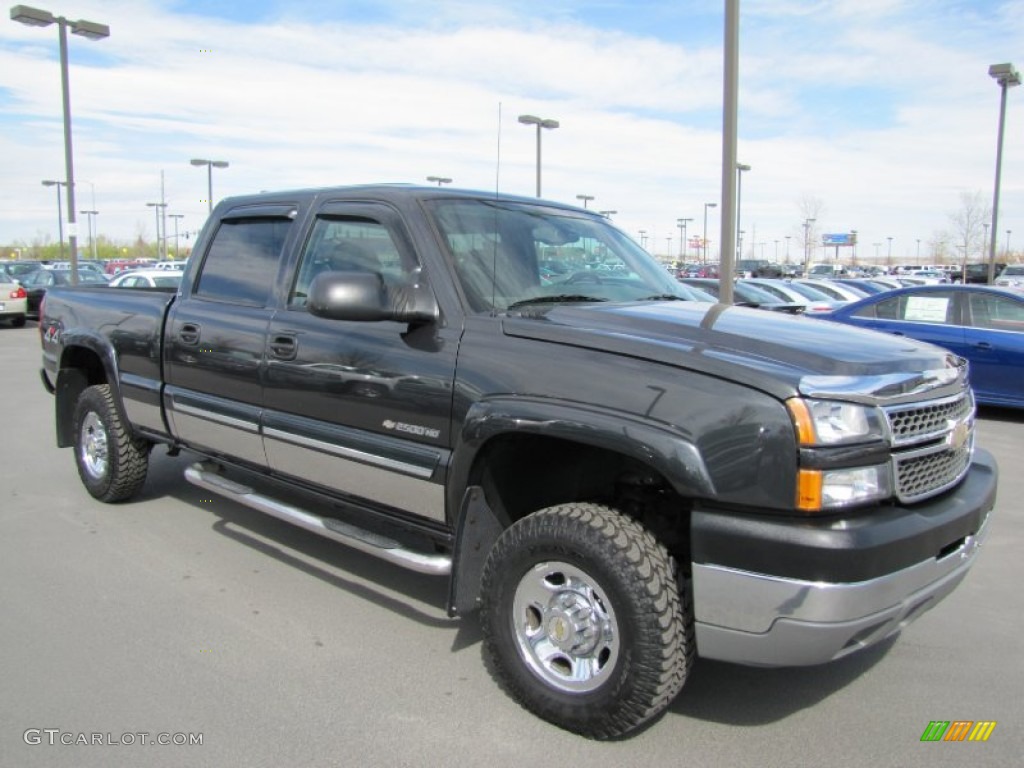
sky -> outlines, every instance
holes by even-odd
[[[712,258],[720,241],[724,0],[225,0],[40,0],[39,7],[72,20],[84,19],[110,26],[110,37],[96,41],[68,35],[77,210],[96,210],[96,232],[116,241],[155,238],[158,208],[146,204],[166,202],[168,234],[198,231],[207,217],[207,169],[190,165],[192,157],[228,161],[229,168],[212,170],[213,199],[258,191],[380,182],[426,184],[428,175],[452,178],[452,186],[530,196],[536,193],[536,129],[516,121],[524,113],[560,121],[558,129],[542,131],[542,194],[549,199],[606,210],[615,224],[658,254],[680,254],[682,217],[688,237],[703,234],[705,217]],[[858,231],[858,257],[891,257],[895,263],[925,261],[971,194],[992,205],[1001,90],[988,73],[989,64],[1009,62],[1024,70],[1024,15],[1021,0],[740,0],[738,161],[752,167],[742,174],[740,210],[744,257],[800,261],[805,218],[817,243],[823,234]],[[24,26],[5,17],[0,22],[0,247],[58,240],[57,189],[40,181],[65,179],[58,29]],[[1024,87],[1008,90],[997,247],[1024,253],[1024,91]],[[88,241],[87,216],[77,215],[80,248]]]

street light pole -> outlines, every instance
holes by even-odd
[[[212,214],[212,201],[213,197],[212,190],[212,168],[224,169],[229,167],[229,162],[220,160],[211,160],[199,158],[194,158],[190,160],[190,164],[197,167],[206,166],[208,171],[208,215]]]
[[[692,217],[686,218],[677,218],[677,224],[681,232],[680,251],[680,256],[684,263],[687,255],[687,239],[686,235],[688,222],[693,221]]]
[[[809,233],[810,225],[817,220],[814,218],[806,218],[803,225],[804,231],[804,271],[807,273],[810,259],[809,254]]]
[[[742,176],[743,172],[751,170],[751,166],[747,164],[742,164],[738,163],[736,166],[737,174],[737,203],[736,207],[737,213],[737,221],[736,228],[737,234],[741,229],[741,204]],[[742,260],[742,247],[740,247],[737,258]]]
[[[63,16],[54,17],[51,12],[22,5],[11,7],[10,19],[26,25],[44,27],[54,23],[58,25],[61,72],[66,182],[68,217],[68,237],[72,284],[78,284],[77,239],[75,208],[74,173],[67,44],[67,30],[70,26],[72,33],[93,40],[98,40],[109,36],[109,26],[84,20],[69,21]]]
[[[988,283],[993,284],[995,277],[995,266],[996,234],[998,230],[998,216],[1000,189],[1003,142],[1007,94],[1008,88],[1021,84],[1021,76],[1011,63],[1005,63],[990,66],[989,75],[995,78],[1001,90],[1000,111],[997,144],[996,167],[993,198],[991,230],[993,235],[989,251],[988,274]]]
[[[442,184],[447,184],[452,182],[452,179],[447,177],[433,176],[429,176],[425,179],[430,182],[435,182],[439,188]]]
[[[95,262],[97,259],[97,253],[94,230],[94,216],[99,214],[97,210],[83,210],[78,213],[88,217],[88,226],[90,245],[92,252],[92,257]]]
[[[175,260],[179,260],[179,237],[178,224],[179,220],[183,218],[185,214],[168,214],[174,221],[175,256]]]
[[[541,129],[556,129],[561,125],[557,120],[551,119],[545,119],[532,115],[527,114],[518,116],[518,122],[525,125],[536,125],[536,197],[541,197]]]
[[[585,209],[588,207],[588,202],[596,198],[591,195],[581,194],[577,194],[576,198],[583,201],[583,205]]]
[[[151,202],[146,203],[147,207],[153,207],[155,211],[156,221],[156,237],[157,257],[160,258],[161,254],[161,213],[163,209],[165,209],[167,204],[162,202]]]
[[[706,202],[704,206],[703,233],[702,240],[702,263],[707,264],[707,225],[708,209],[716,207],[718,203],[710,202]]]
[[[65,182],[54,180],[43,180],[41,183],[45,186],[55,186],[57,194],[60,254],[62,262],[64,259],[64,243],[63,216],[61,198],[61,186],[65,186]]]

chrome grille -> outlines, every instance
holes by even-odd
[[[949,421],[960,422],[972,417],[973,411],[973,402],[969,396],[962,395],[933,402],[923,405],[917,404],[910,407],[893,407],[886,410],[894,445],[898,446],[910,443],[916,443],[928,438],[941,437],[949,431]]]
[[[964,446],[904,459],[899,457],[895,458],[896,472],[896,492],[899,499],[904,502],[910,502],[922,499],[935,494],[957,483],[967,470],[971,460],[972,446],[970,442]]]
[[[935,495],[960,482],[969,468],[974,442],[974,403],[969,390],[956,397],[910,406],[896,406],[885,409],[894,447],[893,462],[896,496],[902,503],[912,503]]]

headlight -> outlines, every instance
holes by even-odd
[[[883,439],[884,434],[878,409],[864,405],[835,401],[794,398],[787,403],[797,429],[799,441],[802,446],[851,444]]]
[[[800,446],[823,458],[833,452],[829,449],[861,445],[866,447],[875,462],[880,458],[877,450],[872,451],[871,446],[886,440],[882,414],[877,408],[839,401],[794,398],[786,403],[794,422]],[[803,511],[815,512],[865,504],[887,498],[892,494],[892,475],[890,465],[886,463],[868,466],[828,468],[827,464],[815,463],[820,469],[799,468],[797,482],[797,508]]]
[[[811,512],[860,505],[887,498],[892,494],[891,472],[889,465],[876,465],[878,466],[829,470],[809,470],[803,469],[799,472],[797,505],[800,510]]]

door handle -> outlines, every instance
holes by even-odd
[[[274,357],[284,360],[290,360],[295,359],[297,352],[297,339],[293,336],[283,335],[279,335],[272,338],[269,343],[269,347]]]
[[[188,345],[196,345],[200,342],[201,328],[198,324],[190,323],[184,323],[179,330],[178,336],[181,342]]]
[[[991,351],[993,348],[992,344],[988,342],[977,342],[974,346],[979,349],[989,351]]]

